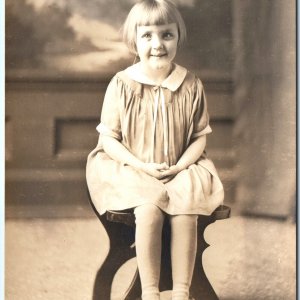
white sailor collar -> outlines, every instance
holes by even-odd
[[[160,84],[160,87],[166,88],[172,91],[173,92],[177,90],[183,82],[185,78],[187,73],[187,69],[183,67],[176,64],[174,64],[174,67],[172,71],[168,77]],[[141,72],[139,66],[138,68],[138,63],[136,64],[131,66],[126,69],[125,72],[131,79],[140,83],[154,86],[158,86],[154,83],[148,78],[143,74]]]

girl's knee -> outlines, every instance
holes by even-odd
[[[135,208],[134,211],[135,216],[137,224],[143,222],[141,223],[146,223],[150,225],[159,222],[159,223],[163,222],[164,218],[164,214],[160,208],[153,204],[144,204]]]
[[[197,226],[198,215],[173,215],[175,216],[171,216],[170,219],[171,224],[178,224],[182,226]]]

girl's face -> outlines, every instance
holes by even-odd
[[[139,26],[137,28],[137,41],[136,39],[137,52],[140,58],[141,63],[143,67],[150,71],[160,70],[162,69],[169,68],[171,63],[175,57],[177,51],[178,39],[178,29],[176,23],[169,24],[161,25]]]

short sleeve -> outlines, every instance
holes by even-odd
[[[212,130],[209,124],[209,115],[207,109],[207,103],[203,85],[199,79],[196,80],[195,92],[194,107],[193,111],[192,132],[191,138],[194,139],[198,137],[212,132]]]
[[[104,136],[110,136],[119,140],[121,140],[121,136],[120,113],[120,96],[118,92],[119,88],[118,87],[119,82],[115,76],[109,84],[106,91],[102,108],[101,116],[101,120],[100,124],[96,128],[99,133]]]

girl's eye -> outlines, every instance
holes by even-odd
[[[142,35],[143,38],[147,38],[147,39],[151,38],[151,34],[150,33],[146,33]]]
[[[163,38],[169,40],[167,39],[172,39],[173,38],[173,34],[170,32],[166,32],[163,34]]]

